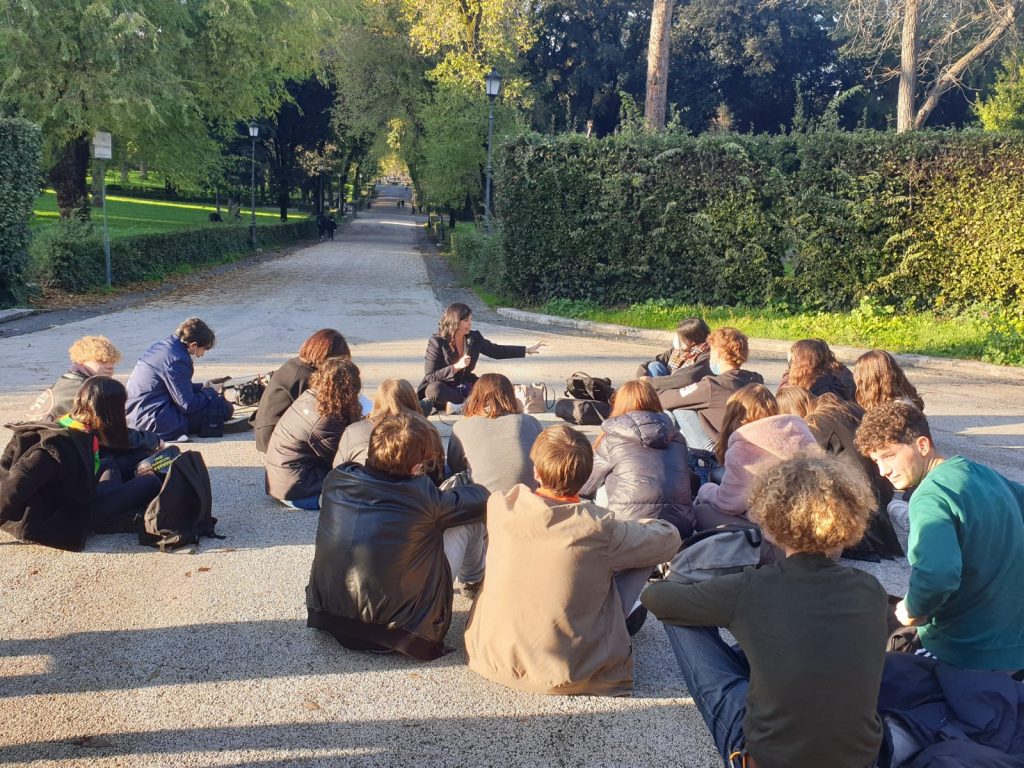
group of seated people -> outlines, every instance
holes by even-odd
[[[663,622],[684,679],[727,766],[908,766],[932,744],[906,713],[907,663],[886,655],[897,627],[912,664],[977,671],[969,686],[1012,684],[1024,668],[1024,605],[1015,591],[1024,581],[1024,487],[963,456],[942,457],[932,439],[922,399],[890,353],[872,349],[848,370],[818,338],[795,342],[780,389],[770,392],[760,374],[747,370],[748,339],[733,327],[711,330],[697,317],[681,322],[671,348],[619,388],[595,444],[570,426],[547,427],[523,411],[507,376],[472,374],[480,356],[521,357],[541,349],[493,345],[472,328],[469,307],[452,305],[429,344],[420,386],[395,378],[381,382],[370,410],[360,403],[361,375],[340,332],[318,330],[271,379],[253,421],[257,448],[263,451],[267,493],[288,507],[321,511],[306,599],[309,626],[328,632],[347,648],[433,660],[447,653],[456,581],[472,602],[464,636],[469,668],[493,682],[537,693],[623,695],[633,690],[633,647],[630,639],[648,611]],[[120,355],[98,343],[72,354],[73,372],[85,379],[60,421],[80,454],[99,526],[117,515],[116,493],[136,501],[148,494],[121,453],[151,450],[231,413],[218,391],[192,384],[192,360],[213,346],[213,333],[195,318],[146,352],[124,388],[108,376]],[[689,537],[725,524],[760,529],[764,539],[759,567],[686,585],[651,579]],[[912,567],[907,594],[892,600],[872,575],[837,562],[891,518]],[[428,415],[435,410],[461,413],[446,447]],[[26,494],[20,481],[0,474],[0,512]],[[714,467],[703,483],[692,470],[699,453]],[[67,452],[51,445],[38,459],[40,466]],[[81,494],[77,486],[49,484],[48,493]],[[729,629],[739,646],[727,644],[718,628]]]

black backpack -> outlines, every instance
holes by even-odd
[[[576,372],[567,379],[565,393],[568,398],[597,401],[604,403],[609,403],[614,393],[610,378],[593,377],[583,372]]]
[[[576,425],[599,425],[610,416],[611,407],[608,403],[596,400],[563,398],[556,401],[554,409],[555,415],[563,420]]]
[[[202,537],[225,538],[215,533],[216,519],[212,515],[212,494],[208,470],[201,454],[195,451],[184,451],[168,467],[160,493],[147,507],[144,517],[144,530],[139,533],[140,544],[156,547],[163,551],[195,543]]]

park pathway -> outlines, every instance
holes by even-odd
[[[655,765],[670,762],[697,768],[720,764],[682,684],[660,626],[650,620],[635,641],[636,693],[632,699],[546,698],[507,690],[480,679],[466,669],[462,635],[469,602],[458,594],[449,642],[457,651],[431,664],[348,651],[324,634],[305,628],[304,590],[313,553],[317,514],[285,511],[264,495],[260,458],[247,435],[194,443],[210,465],[221,541],[206,541],[194,551],[165,554],[140,548],[130,536],[97,536],[83,553],[66,553],[0,540],[0,765],[219,766],[433,766]],[[0,340],[0,414],[4,423],[18,418],[40,389],[65,370],[70,341],[89,332],[106,334],[123,350],[122,379],[145,348],[191,314],[202,317],[216,330],[218,344],[196,369],[198,379],[271,370],[293,355],[303,339],[318,327],[337,327],[349,339],[368,394],[389,375],[419,381],[424,348],[443,307],[435,298],[420,250],[425,244],[421,219],[383,199],[330,241],[220,276],[132,308]],[[984,459],[1021,479],[1024,415],[1019,384],[921,373],[918,380],[941,442]],[[512,344],[544,338],[550,345],[530,360],[485,364],[517,381],[559,382],[578,368],[624,380],[658,348],[647,344],[532,331],[477,322],[486,337]],[[876,571],[891,591],[900,591],[906,570],[897,562]],[[751,365],[777,383],[783,363],[763,360]]]

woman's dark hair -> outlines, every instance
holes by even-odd
[[[71,409],[71,416],[82,423],[97,435],[101,445],[108,448],[125,449],[130,447],[125,409],[127,397],[125,387],[115,379],[103,376],[93,376],[85,381],[76,396]]]
[[[450,343],[452,343],[459,322],[466,319],[472,315],[472,310],[468,305],[456,302],[451,304],[447,307],[440,320],[438,332],[440,336]]]
[[[680,339],[688,342],[691,346],[695,345],[704,344],[711,332],[711,330],[703,319],[696,317],[689,317],[681,321],[676,328],[676,332]]]
[[[356,365],[346,358],[327,358],[310,378],[310,388],[315,391],[319,415],[325,417],[343,417],[349,425],[361,419],[362,413],[359,398],[361,387],[360,372]]]
[[[824,375],[841,371],[844,367],[836,358],[832,351],[824,340],[816,338],[798,340],[790,347],[790,358],[788,383],[810,389],[818,378]]]
[[[207,350],[213,348],[215,341],[215,335],[213,331],[205,322],[198,318],[194,317],[187,319],[179,325],[176,331],[176,336],[186,345],[194,343],[199,347]]]
[[[302,363],[316,370],[328,358],[340,357],[351,358],[350,350],[345,339],[341,333],[333,329],[320,329],[307,338],[299,350],[298,357]]]

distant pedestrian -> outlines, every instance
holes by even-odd
[[[337,222],[333,215],[327,218],[326,227],[327,233],[329,240],[334,241],[334,234],[337,228]]]
[[[327,217],[321,212],[317,217],[316,222],[318,233],[318,239],[323,242],[328,229],[328,224]]]

